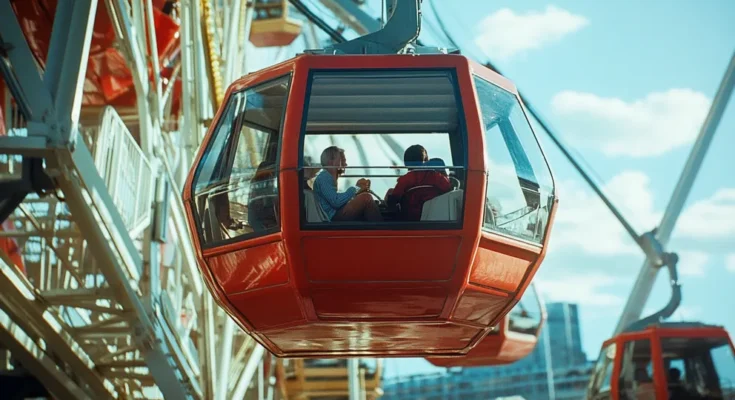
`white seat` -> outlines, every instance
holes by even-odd
[[[423,204],[421,219],[423,221],[456,221],[461,214],[464,190],[454,190],[439,196],[428,201]]]
[[[329,220],[326,214],[321,207],[313,191],[309,190],[304,190],[304,196],[306,211],[306,216],[307,222],[328,222]]]

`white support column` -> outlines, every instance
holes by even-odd
[[[360,400],[360,391],[359,368],[359,358],[350,358],[347,360],[348,386],[348,390],[349,400]]]
[[[52,29],[51,36],[43,79],[46,87],[51,94],[52,98],[56,98],[58,91],[58,87],[62,69],[66,47],[69,37],[69,31],[72,25],[68,23],[61,23],[53,25]],[[57,3],[54,21],[72,21],[73,2],[68,0],[62,0]]]
[[[230,372],[230,362],[232,358],[232,344],[235,326],[234,322],[232,318],[226,317],[224,329],[220,336],[221,340],[221,346],[219,354],[219,374],[217,383],[216,400],[228,400],[228,392]]]
[[[666,246],[698,173],[707,151],[710,145],[735,85],[735,54],[733,54],[728,67],[718,89],[708,114],[702,126],[697,139],[693,146],[689,157],[665,212],[657,232],[657,237],[662,247]],[[613,334],[618,334],[633,322],[640,318],[653,286],[660,268],[654,266],[650,261],[646,260],[641,269]]]
[[[195,68],[194,62],[195,46],[192,36],[192,19],[191,0],[180,0],[180,7],[181,15],[180,19],[181,51],[181,70],[182,92],[181,103],[182,113],[181,140],[184,146],[181,156],[181,160],[177,167],[176,176],[178,182],[183,183],[186,178],[194,150],[194,142],[193,137],[196,137],[196,109],[195,90],[194,86]]]
[[[25,116],[29,123],[56,119],[56,114],[51,95],[39,75],[37,65],[14,12],[9,0],[0,0],[0,37],[4,44],[11,47],[7,53],[10,66],[5,77],[6,83],[21,110],[29,114]],[[57,131],[37,124],[36,128],[29,125],[29,136],[47,136],[52,143],[59,142],[60,138]],[[3,64],[3,70],[8,66]]]
[[[238,60],[234,66],[233,81],[244,75],[248,72],[246,61],[248,56],[247,50],[250,45],[249,39],[252,26],[254,11],[254,7],[251,1],[248,1],[244,14],[242,23],[245,24],[242,37],[243,40],[238,40]]]
[[[551,357],[551,346],[550,339],[549,326],[547,325],[542,327],[542,338],[544,346],[544,361],[546,373],[547,383],[547,388],[549,395],[549,400],[555,400],[555,391],[554,376],[553,361]]]
[[[153,67],[153,80],[154,86],[150,96],[152,104],[154,125],[161,126],[162,122],[162,106],[161,102],[162,96],[162,91],[161,74],[159,60],[159,56],[156,39],[154,17],[154,12],[152,4],[152,0],[145,0],[145,12],[146,18],[145,22],[147,27],[148,36],[147,37],[150,50],[149,57],[149,61]]]
[[[257,373],[257,400],[265,400],[264,393],[265,395],[264,378],[264,360],[262,356],[258,364]]]
[[[254,348],[249,357],[245,368],[237,383],[234,391],[230,399],[235,400],[243,399],[252,379],[265,352],[265,348],[256,343],[253,343]]]
[[[86,72],[93,27],[97,6],[97,0],[63,0],[58,3],[57,7],[58,13],[66,14],[67,12],[58,9],[58,7],[71,8],[71,18],[67,20],[55,19],[54,30],[61,29],[61,33],[56,36],[57,40],[53,44],[59,48],[49,48],[49,61],[53,55],[61,58],[61,65],[44,74],[44,81],[49,80],[49,86],[56,89],[53,96],[62,143],[72,142],[75,136],[73,133],[77,126],[83,98],[82,93]],[[65,33],[68,33],[63,40],[57,39]]]
[[[121,52],[127,59],[132,76],[136,94],[136,103],[138,111],[141,147],[146,155],[152,156],[159,141],[160,127],[153,124],[151,116],[151,108],[149,102],[150,85],[148,75],[148,71],[145,54],[145,34],[143,21],[142,8],[138,1],[133,1],[133,19],[128,13],[128,0],[106,0],[108,13],[117,33]]]
[[[245,21],[241,21],[241,14],[240,12],[242,0],[232,0],[232,7],[229,16],[226,16],[225,30],[226,34],[224,38],[224,44],[223,48],[225,53],[223,59],[225,63],[224,80],[223,85],[229,85],[234,79],[234,67],[242,61],[238,58],[239,38],[238,32],[240,25],[245,23]]]

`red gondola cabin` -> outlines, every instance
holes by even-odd
[[[202,274],[217,301],[254,338],[277,356],[310,357],[349,356],[411,356],[464,355],[484,337],[522,297],[541,263],[556,203],[552,176],[513,83],[461,55],[319,55],[307,54],[242,78],[232,84],[198,154],[184,189],[184,199]],[[424,149],[421,160],[408,162],[409,148],[418,143]],[[346,212],[340,202],[358,201]],[[420,211],[410,218],[406,210],[413,207]],[[383,196],[391,189],[402,195]]]
[[[605,342],[591,380],[587,398],[592,400],[623,399],[669,399],[673,400],[696,399],[735,399],[735,348],[725,328],[697,323],[660,323],[638,331],[625,332]]]
[[[541,328],[546,320],[546,312],[534,288],[528,289],[522,299],[480,343],[468,352],[466,356],[458,357],[426,358],[429,362],[436,366],[443,367],[469,367],[511,364],[529,355],[537,344]]]
[[[301,34],[302,26],[301,21],[288,17],[289,7],[288,1],[284,0],[255,0],[249,38],[251,43],[257,47],[263,47],[286,46],[290,44]]]

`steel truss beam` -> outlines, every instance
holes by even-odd
[[[15,326],[5,322],[3,324],[6,330],[14,331],[21,330],[25,335],[33,340],[43,339],[46,345],[46,351],[51,351],[64,361],[85,384],[84,392],[89,396],[97,398],[117,398],[117,393],[112,385],[96,372],[94,364],[86,353],[81,347],[68,333],[63,330],[62,325],[52,314],[46,312],[47,308],[43,303],[34,293],[33,287],[18,273],[17,269],[10,267],[5,259],[0,258],[0,307],[3,311],[4,316],[15,322]],[[9,348],[17,348],[17,344],[9,340],[3,340],[3,344]],[[44,357],[38,362],[48,366],[48,359]],[[43,370],[38,371],[31,372],[44,374]]]
[[[65,399],[90,399],[94,398],[72,381],[70,377],[57,366],[56,362],[47,355],[36,343],[31,337],[10,320],[9,316],[0,309],[0,341],[23,366],[37,378],[54,397]],[[4,393],[8,394],[5,388]]]
[[[141,299],[142,294],[138,286],[143,270],[142,260],[102,179],[97,172],[92,156],[78,136],[77,122],[81,100],[81,88],[91,36],[91,28],[96,6],[96,0],[60,1],[54,26],[50,55],[65,54],[54,59],[63,60],[60,65],[52,61],[47,76],[41,77],[8,0],[0,0],[0,34],[10,61],[6,79],[17,82],[17,92],[29,103],[28,138],[13,139],[14,147],[24,152],[43,153],[46,158],[46,168],[54,177],[56,187],[61,189],[73,216],[88,243],[87,247],[93,256],[117,304],[121,306],[128,330],[124,334],[131,337],[143,356],[154,380],[165,397],[181,399],[200,396],[197,383],[190,370],[182,371],[175,362],[181,352],[177,340],[171,340],[172,333],[165,322],[157,305],[145,307]],[[76,373],[84,370],[85,365],[79,363],[69,343],[60,341],[51,347],[60,352],[71,352],[64,357]],[[91,385],[96,398],[111,397],[90,377],[84,382]],[[47,342],[56,334],[38,321],[37,334]],[[21,309],[5,294],[3,309]],[[40,146],[39,137],[46,140],[46,151]],[[148,89],[147,80],[141,80],[138,85]],[[23,319],[19,312],[13,319],[19,321]],[[110,313],[109,309],[98,309],[97,312]],[[145,71],[145,63],[141,62],[139,70]]]

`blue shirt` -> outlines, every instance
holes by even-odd
[[[329,172],[325,170],[321,170],[317,175],[313,184],[313,190],[318,199],[320,206],[326,214],[330,221],[339,209],[345,205],[354,197],[358,190],[358,187],[350,187],[345,191],[340,193],[337,190],[335,179],[331,176]]]

